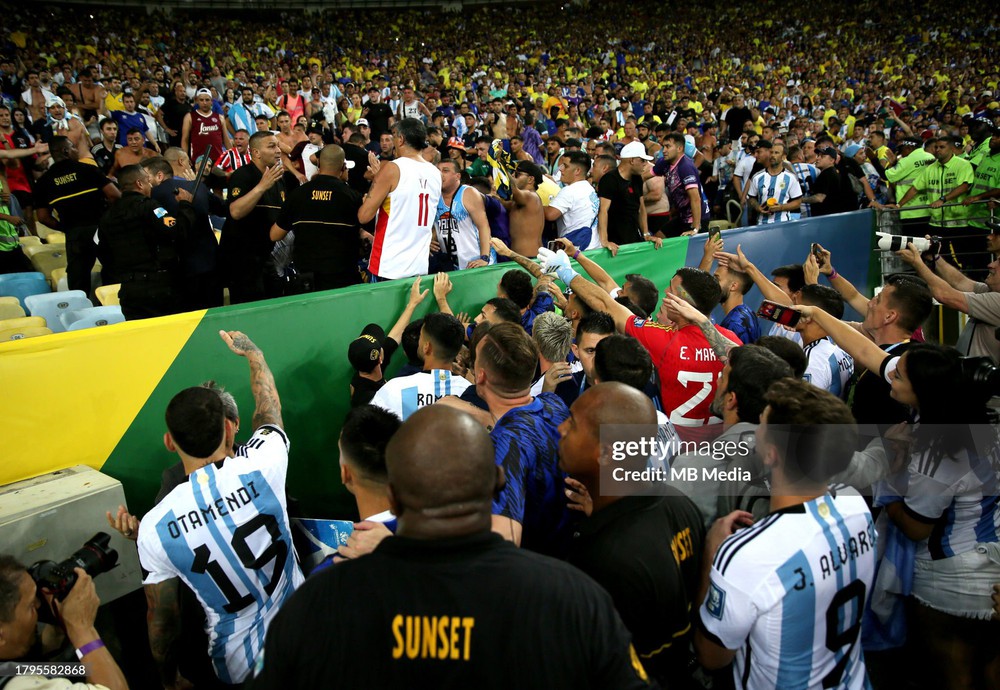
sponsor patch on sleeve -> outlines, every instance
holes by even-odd
[[[706,608],[707,612],[718,620],[722,620],[725,603],[725,592],[713,581],[710,585],[706,602]]]
[[[155,214],[157,218],[162,218],[168,215],[168,211],[161,207],[159,207],[154,210],[154,214]]]

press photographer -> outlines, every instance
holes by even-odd
[[[9,690],[127,690],[128,686],[122,672],[96,631],[95,620],[100,602],[91,576],[83,567],[74,567],[70,578],[62,569],[63,563],[42,566],[51,573],[53,565],[59,577],[55,580],[71,587],[66,591],[51,592],[43,587],[39,596],[39,586],[25,567],[10,555],[0,555],[0,661],[21,663],[23,672],[34,674],[0,678],[0,689]],[[50,663],[47,669],[30,667],[40,666],[43,658],[50,658],[50,653],[66,646],[67,641],[75,651],[75,659],[85,664],[78,682],[74,682],[71,663]],[[50,611],[56,626],[39,626],[39,614]],[[93,569],[88,562],[88,569],[96,573],[104,572],[107,568]],[[57,658],[72,658],[72,654],[63,654]],[[74,554],[75,558],[89,547],[85,547]],[[39,672],[46,670],[54,671],[51,676]],[[37,564],[31,568],[37,574]]]

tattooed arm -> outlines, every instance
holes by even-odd
[[[264,358],[262,351],[244,334],[238,331],[220,331],[220,336],[235,354],[248,358],[251,374],[251,387],[256,405],[252,421],[253,431],[263,425],[268,424],[283,428],[280,401],[273,376]]]
[[[490,242],[491,247],[496,251],[499,256],[510,258],[510,259],[532,275],[536,280],[542,277],[543,273],[538,263],[515,252],[511,249],[499,239],[493,238]]]
[[[692,305],[686,301],[668,292],[665,296],[665,301],[686,320],[697,325],[702,332],[717,357],[723,364],[727,363],[729,350],[739,345],[723,336],[715,327],[710,318],[699,311]]]
[[[147,603],[147,624],[150,647],[164,688],[170,689],[179,685],[180,675],[177,663],[177,652],[176,643],[179,638],[181,626],[178,595],[179,589],[179,578],[172,578],[161,582],[144,587]]]

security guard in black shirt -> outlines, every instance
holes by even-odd
[[[55,136],[50,143],[50,154],[55,162],[36,183],[34,197],[38,220],[51,228],[60,230],[66,234],[67,278],[69,289],[91,293],[91,274],[97,255],[94,237],[98,223],[108,204],[117,201],[121,196],[119,190],[97,167],[79,161],[77,148],[69,137]]]
[[[280,296],[283,291],[283,283],[276,274],[272,254],[274,244],[270,238],[270,230],[277,218],[285,201],[285,187],[281,179],[284,171],[280,163],[280,151],[277,140],[271,132],[263,131],[252,135],[249,145],[251,164],[240,167],[230,176],[228,193],[229,213],[222,231],[220,250],[225,278],[230,291],[230,302],[234,304]]]
[[[124,317],[129,320],[166,315],[182,311],[177,288],[178,268],[175,240],[188,234],[195,221],[191,194],[182,188],[177,191],[178,207],[176,215],[169,213],[150,197],[154,181],[140,164],[123,167],[118,176],[119,183],[124,191],[122,198],[101,218],[98,231],[98,255],[103,265],[102,278],[105,283],[121,283],[119,297]]]
[[[197,195],[193,202],[195,221],[190,233],[176,246],[180,267],[180,299],[184,312],[223,306],[223,287],[217,270],[218,242],[209,218],[210,214],[223,216],[226,212],[225,202],[213,193],[203,184],[194,189],[195,182],[174,176],[170,162],[164,157],[158,156],[143,160],[141,165],[148,171],[154,182],[151,197],[171,215],[178,213],[178,199],[176,191],[180,188]]]
[[[256,690],[295,688],[474,688],[478,690],[539,690],[595,688],[642,690],[651,684],[608,593],[581,572],[560,561],[521,549],[491,531],[492,498],[503,488],[503,470],[495,464],[493,444],[485,428],[467,413],[441,405],[430,405],[414,413],[390,439],[386,452],[389,499],[398,524],[396,535],[386,539],[370,554],[326,569],[305,582],[282,607],[268,629],[262,669],[251,686]]]
[[[357,215],[363,197],[347,184],[348,170],[354,167],[354,162],[345,160],[345,151],[338,145],[328,145],[319,152],[319,172],[308,182],[291,192],[281,213],[270,231],[270,240],[279,241],[294,230],[293,260],[298,271],[296,292],[308,292],[338,288],[361,282],[358,267],[361,238]]]

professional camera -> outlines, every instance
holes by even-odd
[[[1000,370],[989,357],[963,357],[961,361],[962,379],[987,397],[1000,395]],[[1000,336],[1000,327],[995,335]]]
[[[77,575],[74,570],[75,566],[81,568],[93,577],[108,571],[118,563],[118,552],[110,546],[110,534],[98,532],[67,559],[59,563],[50,560],[38,561],[27,570],[35,582],[40,593],[50,594],[60,601],[66,597],[77,581]]]
[[[933,246],[939,246],[941,241],[941,237],[932,237],[928,239],[924,237],[914,237],[901,235],[897,235],[881,232],[876,232],[878,239],[878,248],[885,251],[898,251],[904,248],[911,242],[919,252],[930,252]]]

